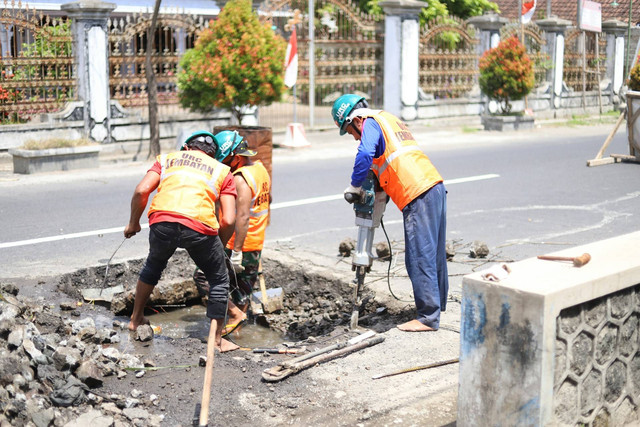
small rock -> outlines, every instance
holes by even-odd
[[[142,392],[136,389],[132,389],[130,393],[131,397],[136,398],[140,397],[142,394]]]
[[[70,302],[61,302],[59,305],[60,309],[63,311],[71,311],[76,309],[76,305],[74,303]]]
[[[153,339],[154,333],[152,327],[149,325],[141,325],[137,327],[136,332],[136,340],[138,340],[144,342],[149,341]]]
[[[89,317],[86,318],[73,322],[72,327],[72,332],[74,335],[79,333],[82,329],[89,327],[93,327],[95,330],[95,323],[93,319]]]
[[[99,410],[94,409],[82,414],[72,421],[64,425],[64,427],[84,427],[88,426],[97,427],[109,427],[113,425],[114,421],[113,416],[103,415]]]
[[[378,259],[385,260],[389,258],[391,253],[388,245],[387,242],[380,242],[375,245],[375,248]]]
[[[351,255],[351,251],[355,248],[355,244],[356,244],[355,240],[351,238],[347,238],[340,242],[339,247],[339,254],[344,257],[348,257]]]
[[[55,367],[59,370],[68,370],[72,371],[76,369],[80,364],[81,356],[80,352],[76,349],[67,347],[59,347],[56,351],[52,356]]]
[[[454,245],[452,242],[447,241],[445,246],[446,256],[447,260],[451,260],[455,257],[456,253]]]
[[[479,241],[474,241],[470,250],[470,257],[473,258],[485,258],[489,253],[489,249],[485,242]]]
[[[9,294],[15,296],[19,293],[19,289],[16,285],[8,283],[2,283],[4,284],[0,284],[0,292],[4,294]]]
[[[92,360],[84,360],[76,371],[75,374],[79,379],[90,387],[93,388],[102,386],[101,372],[96,362]]]
[[[137,378],[141,378],[145,375],[146,371],[144,370],[139,370],[141,371],[137,371],[135,375],[136,377]]]

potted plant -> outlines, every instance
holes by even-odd
[[[630,147],[630,155],[640,158],[640,121],[638,118],[637,111],[640,110],[640,62],[636,60],[636,65],[630,70],[629,77],[627,84],[629,89],[626,94],[627,106],[627,127],[629,135]]]
[[[51,138],[43,140],[27,140],[22,147],[10,149],[8,153],[12,155],[14,173],[29,174],[40,172],[63,171],[84,168],[97,168],[99,164],[99,154],[101,146],[86,139]]]
[[[181,104],[189,109],[202,112],[209,112],[215,107],[230,110],[239,127],[224,127],[224,129],[235,129],[246,138],[250,148],[258,150],[258,156],[270,170],[272,141],[270,128],[252,127],[242,127],[244,115],[261,105],[268,105],[280,99],[285,89],[284,82],[284,62],[286,43],[284,39],[276,34],[267,22],[260,22],[257,14],[252,11],[252,4],[250,0],[232,0],[227,2],[216,20],[200,33],[193,48],[186,52],[180,63],[181,70],[178,76],[178,85]],[[222,130],[216,127],[215,132]]]
[[[515,35],[500,42],[498,46],[485,52],[479,62],[479,84],[482,91],[492,100],[496,101],[500,110],[500,114],[483,115],[482,120],[486,130],[528,129],[533,127],[533,117],[520,113],[512,113],[512,101],[520,100],[526,97],[534,87],[535,79],[532,62],[527,54],[524,46]]]

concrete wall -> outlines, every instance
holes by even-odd
[[[570,262],[541,260],[534,258],[510,264],[511,273],[499,282],[488,281],[480,271],[463,278],[462,314],[458,408],[458,426],[569,425],[607,421],[604,425],[623,425],[637,420],[640,401],[640,361],[638,323],[640,312],[638,289],[640,282],[640,231],[559,252],[553,255],[574,256],[589,252],[592,261],[581,267],[576,267]]]
[[[640,357],[639,346],[640,284],[563,310],[556,319],[557,328],[554,363],[554,391],[552,423],[563,424],[589,424],[618,426],[638,419],[637,407],[640,402]]]

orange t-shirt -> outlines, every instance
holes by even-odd
[[[191,218],[172,212],[166,211],[159,211],[151,214],[149,218],[149,223],[150,225],[161,222],[174,222],[179,223],[197,232],[208,235],[217,235],[219,230],[211,228],[204,224]],[[220,191],[220,195],[232,195],[237,199],[237,193],[233,176],[230,172],[224,180]],[[152,167],[148,170],[160,174],[161,172],[161,165],[157,160]]]

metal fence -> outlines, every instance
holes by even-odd
[[[419,53],[419,69],[420,87],[427,94],[432,94],[435,99],[459,98],[471,91],[477,81],[479,57],[476,48],[478,42],[474,29],[461,20],[454,18],[439,18],[429,22],[421,30]]]
[[[74,76],[73,43],[70,28],[70,20],[57,18],[53,19],[12,0],[10,4],[5,0],[0,15],[0,55],[2,59],[0,65],[0,123],[23,123],[29,121],[31,117],[37,114],[57,111],[63,108],[68,101],[75,99],[77,90]]]

